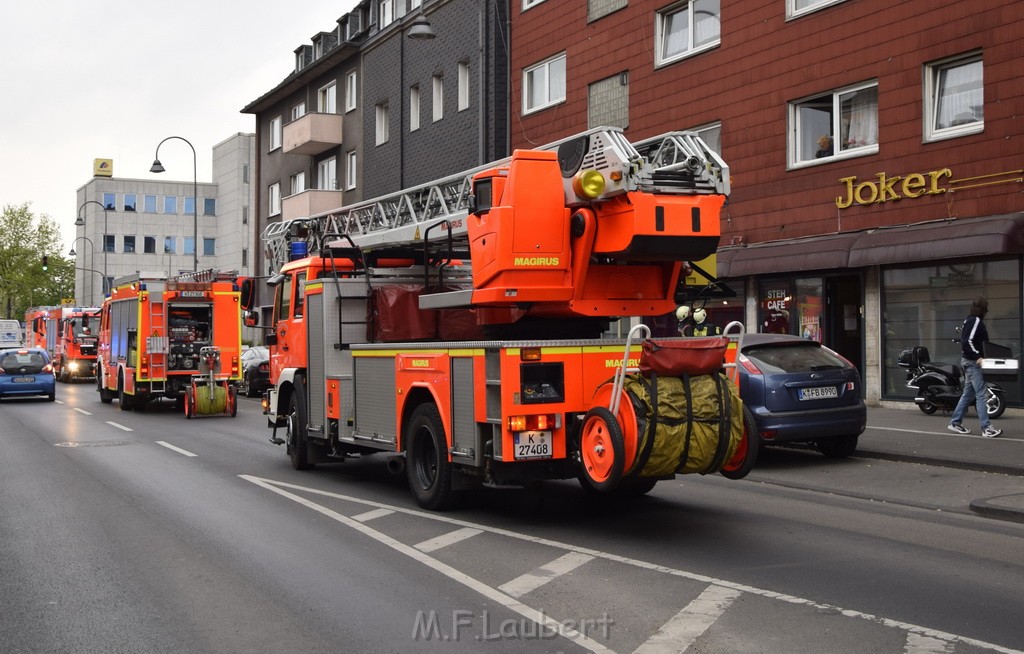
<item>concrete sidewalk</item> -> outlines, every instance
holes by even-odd
[[[1021,492],[995,497],[980,498],[971,502],[970,509],[982,515],[1024,523],[1024,410],[1009,410],[991,424],[1004,431],[1001,436],[994,438],[981,437],[978,421],[972,410],[963,423],[974,432],[970,435],[961,435],[948,431],[949,414],[940,412],[928,416],[911,403],[868,408],[867,428],[860,438],[856,456],[860,457],[909,462],[1009,475],[1021,478]]]

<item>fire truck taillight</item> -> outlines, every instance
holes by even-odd
[[[557,415],[543,414],[536,415],[510,416],[508,420],[509,431],[513,432],[536,431],[548,431],[561,427]]]
[[[541,348],[522,348],[520,351],[520,356],[521,360],[526,361],[541,361]]]
[[[231,360],[231,373],[233,377],[237,375],[239,368],[239,360],[237,356],[233,356]]]
[[[140,374],[142,378],[148,378],[148,374],[149,360],[147,356],[140,357]]]

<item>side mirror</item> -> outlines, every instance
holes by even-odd
[[[264,345],[269,347],[277,345],[278,338],[276,333],[271,332],[264,335]]]
[[[255,306],[256,296],[256,287],[255,280],[251,278],[246,278],[241,281],[240,290],[241,306],[244,310],[249,311]]]
[[[249,310],[243,312],[243,324],[247,327],[257,327],[259,322],[259,315],[257,311],[247,311]]]

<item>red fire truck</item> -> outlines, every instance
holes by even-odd
[[[200,374],[200,354],[203,347],[217,346],[225,377],[233,385],[240,379],[241,316],[236,273],[210,270],[169,278],[163,273],[138,273],[116,280],[113,288],[101,307],[97,388],[102,402],[109,403],[116,397],[122,410],[141,409],[152,399],[165,397],[183,401],[194,377]],[[235,401],[233,391],[228,402]]]
[[[272,331],[265,339],[271,351],[271,386],[263,400],[274,443],[284,444],[295,469],[377,452],[391,452],[388,469],[405,472],[419,504],[437,510],[453,505],[465,488],[518,486],[539,480],[576,478],[593,490],[644,493],[675,473],[638,477],[637,462],[649,434],[638,424],[636,407],[612,378],[632,367],[641,353],[627,339],[606,337],[609,323],[617,318],[672,313],[684,262],[700,262],[716,251],[720,237],[719,214],[728,192],[728,166],[693,133],[672,133],[632,145],[617,128],[597,128],[538,150],[516,151],[510,159],[323,215],[268,225],[262,236],[276,273],[267,281],[275,293]],[[716,461],[698,470],[738,478],[749,472],[758,448],[746,446],[747,416],[739,406],[739,436],[718,451]]]
[[[36,307],[29,309],[26,314],[26,323],[29,335],[29,347],[43,347],[50,352],[57,378],[63,382],[69,382],[74,378],[93,377],[95,373],[99,324],[99,307],[58,306]]]

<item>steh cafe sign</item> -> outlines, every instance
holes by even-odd
[[[952,177],[952,172],[948,167],[939,170],[922,173],[912,173],[902,176],[889,176],[885,172],[877,173],[876,180],[859,181],[856,176],[842,178],[838,181],[844,186],[844,194],[836,198],[836,206],[840,209],[846,209],[856,204],[861,206],[895,201],[904,198],[915,198],[927,195],[936,195],[945,193],[947,189],[942,186],[942,179]]]

